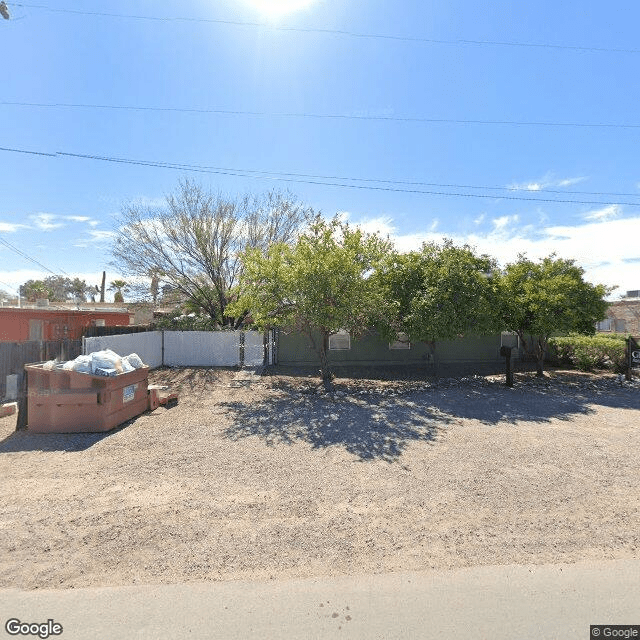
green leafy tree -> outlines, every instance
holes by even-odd
[[[544,376],[544,360],[550,336],[573,332],[593,336],[597,322],[606,318],[608,303],[604,298],[613,290],[601,284],[595,285],[584,281],[584,270],[575,264],[574,260],[556,258],[553,254],[537,262],[528,259],[521,254],[516,262],[508,264],[500,280],[501,312],[504,328],[516,332],[526,352],[536,359],[537,376]]]
[[[87,285],[86,281],[79,278],[74,278],[70,283],[68,287],[67,294],[75,300],[82,302],[86,302],[87,296],[91,296],[94,292],[93,287]]]
[[[129,290],[127,282],[122,279],[111,281],[109,289],[115,291],[114,298],[114,302],[120,303],[124,302],[123,291],[125,292]]]
[[[20,286],[20,295],[25,298],[29,302],[34,302],[38,299],[43,299],[54,300],[54,292],[51,287],[47,285],[45,281],[41,280],[29,280]]]
[[[53,302],[65,302],[70,300],[74,301],[78,299],[81,301],[86,301],[87,295],[91,295],[92,288],[88,286],[84,280],[54,275],[46,277],[42,280],[30,280],[21,286],[21,295],[31,302],[41,298],[46,298]]]
[[[436,358],[436,344],[438,340],[449,340],[471,334],[483,334],[492,333],[499,330],[499,320],[496,309],[498,295],[496,282],[497,266],[494,260],[486,255],[477,255],[472,248],[466,245],[457,247],[448,239],[443,244],[425,243],[420,250],[404,254],[393,254],[383,261],[375,276],[384,295],[391,306],[392,312],[381,326],[382,332],[390,339],[395,339],[399,333],[405,333],[412,342],[425,342],[431,347],[432,355]]]
[[[368,330],[371,322],[383,312],[385,305],[371,273],[375,266],[391,249],[391,244],[375,235],[369,235],[342,223],[336,218],[328,223],[318,216],[292,247],[283,243],[274,244],[265,252],[257,248],[248,250],[243,254],[244,271],[241,283],[241,296],[230,306],[235,314],[249,311],[257,328],[279,327],[285,330],[298,330],[305,334],[319,361],[322,381],[326,389],[332,389],[332,374],[327,355],[329,335],[344,329],[355,337]]]

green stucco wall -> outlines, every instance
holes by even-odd
[[[347,350],[332,350],[328,352],[330,363],[339,366],[359,366],[410,365],[410,366],[487,363],[504,365],[504,358],[500,356],[500,334],[493,336],[472,336],[450,341],[440,341],[436,343],[435,362],[428,345],[421,343],[412,344],[409,350],[391,350],[388,343],[376,335],[366,335],[358,339],[351,339],[351,348]],[[302,366],[314,366],[318,364],[317,357],[305,336],[298,333],[287,334],[280,332],[278,338],[277,362],[281,365]]]

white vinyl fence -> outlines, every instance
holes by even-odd
[[[149,367],[154,368],[164,365],[173,366],[259,366],[264,363],[265,347],[265,334],[254,331],[219,331],[215,332],[187,331],[155,331],[99,337],[85,338],[83,346],[84,354],[108,348],[122,356],[136,352]],[[267,340],[268,358],[267,362],[271,363],[273,356],[273,334],[269,331]]]
[[[163,363],[162,356],[163,351],[162,346],[163,338],[162,331],[154,331],[152,332],[144,332],[107,336],[84,338],[83,343],[83,355],[106,349],[110,349],[119,355],[125,356],[135,352],[145,364],[151,368],[161,367]]]

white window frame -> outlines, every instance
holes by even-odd
[[[349,332],[342,330],[337,332],[329,335],[328,346],[328,350],[350,350],[350,336]],[[344,340],[345,336],[347,341],[347,346],[336,346],[336,342],[340,344],[339,340]]]
[[[394,341],[389,343],[389,350],[406,350],[411,348],[411,344],[406,333],[403,332],[399,332],[398,339]]]

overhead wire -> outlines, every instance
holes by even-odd
[[[84,154],[59,151],[55,152],[47,152],[5,147],[0,147],[0,151],[19,153],[47,157],[62,157],[94,160],[112,163],[160,168],[210,174],[227,175],[237,177],[249,178],[356,189],[418,194],[449,197],[459,197],[570,204],[607,205],[629,206],[638,207],[640,202],[614,201],[530,197],[500,194],[467,193],[407,188],[399,188],[395,186],[380,186],[372,184],[348,184],[343,181],[382,183],[392,185],[438,186],[443,188],[503,190],[509,192],[519,190],[514,188],[473,185],[457,185],[433,183],[414,183],[410,181],[397,181],[368,178],[354,178],[265,171],[159,161],[143,160],[92,154]],[[614,194],[610,192],[584,192],[585,194],[640,197],[640,194]],[[580,192],[565,192],[557,191],[557,193],[578,194]]]
[[[377,33],[364,33],[348,30],[311,27],[298,27],[282,25],[277,25],[261,22],[179,16],[159,16],[73,9],[51,7],[47,5],[27,3],[11,3],[15,6],[41,10],[57,13],[163,22],[183,22],[213,24],[257,28],[286,32],[321,34],[363,39],[377,39],[428,44],[517,47],[545,48],[559,50],[600,53],[615,53],[636,54],[640,53],[640,49],[619,47],[606,47],[543,43],[471,39],[457,39],[453,40],[428,38],[420,36],[413,36]]]
[[[348,114],[300,112],[272,112],[248,110],[239,110],[212,108],[115,105],[80,103],[48,103],[42,102],[8,101],[0,101],[1,106],[12,106],[46,108],[73,108],[115,110],[150,112],[165,112],[265,117],[368,121],[437,124],[494,125],[505,126],[534,126],[539,127],[640,129],[640,123],[602,123],[519,120],[444,118],[436,118],[417,116],[358,115]]]
[[[62,273],[70,278],[71,276],[65,271],[61,269],[57,273],[23,251],[19,249],[0,236],[0,244],[8,248],[29,261],[55,276],[59,276]],[[3,284],[16,292],[18,296],[22,297],[20,293],[19,289],[1,281],[0,284]],[[67,311],[68,309],[55,304],[49,304],[48,307],[57,310],[62,310]]]

